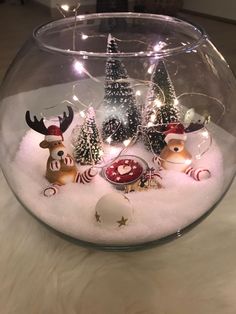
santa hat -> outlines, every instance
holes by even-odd
[[[172,139],[176,139],[186,141],[187,137],[185,133],[185,131],[184,126],[180,123],[171,123],[167,126],[167,130],[163,133],[167,136],[165,136],[165,141],[168,145],[168,142]]]
[[[63,135],[61,130],[58,126],[54,125],[50,125],[52,126],[49,126],[47,130],[47,134],[45,136],[45,140],[48,142],[59,141],[64,140]]]

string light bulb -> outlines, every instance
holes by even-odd
[[[155,122],[156,116],[157,115],[153,114],[150,116],[150,121],[153,122]]]
[[[128,140],[124,140],[123,143],[126,148],[129,144],[130,144],[131,140],[132,139],[126,139]]]
[[[79,113],[82,118],[85,118],[86,115],[84,111],[80,111],[80,113]]]
[[[68,4],[62,4],[60,7],[62,10],[68,12],[70,8]]]
[[[162,102],[158,99],[155,99],[154,101],[154,105],[159,108],[162,106]]]
[[[203,137],[207,139],[209,136],[209,134],[207,130],[205,130],[201,133]]]
[[[112,141],[112,138],[109,136],[106,140],[106,141],[109,145]]]
[[[84,72],[84,68],[82,63],[78,61],[75,61],[73,65],[74,69],[80,74],[82,74]]]
[[[174,101],[174,105],[178,105],[179,103],[178,99],[175,98]]]
[[[85,40],[88,38],[88,35],[84,34],[82,34],[81,37],[84,41]]]
[[[78,101],[79,100],[77,96],[75,95],[72,96],[72,97],[74,101]]]
[[[57,5],[60,10],[67,13],[69,12],[73,12],[73,13],[77,12],[80,6],[80,2],[78,1],[77,3],[73,5],[68,5],[70,4],[65,3],[61,5]]]
[[[185,162],[186,165],[190,165],[192,162],[192,160],[190,159],[186,159]]]
[[[99,79],[96,78],[92,76],[93,75],[89,73],[85,68],[83,64],[79,61],[75,61],[74,60],[73,65],[74,70],[80,74],[85,73],[87,75],[93,80],[97,82],[100,82]]]
[[[160,41],[153,47],[155,48],[153,48],[155,52],[157,52],[163,49],[163,48],[168,44],[162,41]]]

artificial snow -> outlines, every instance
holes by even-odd
[[[49,154],[48,150],[39,147],[39,143],[43,140],[43,136],[30,129],[23,138],[15,158],[11,165],[11,170],[14,175],[13,190],[22,202],[34,215],[47,224],[57,230],[68,235],[81,240],[101,244],[126,245],[142,243],[159,239],[177,232],[181,230],[198,219],[212,207],[222,195],[224,189],[223,184],[224,179],[222,153],[214,140],[209,148],[199,160],[195,160],[194,167],[203,167],[209,169],[212,177],[204,181],[198,182],[184,174],[173,171],[161,171],[163,189],[134,192],[126,194],[132,205],[132,221],[126,226],[118,227],[116,223],[109,225],[97,223],[95,217],[95,208],[99,199],[106,194],[111,192],[124,193],[108,183],[100,173],[87,185],[71,183],[61,187],[58,194],[50,198],[45,197],[42,193],[43,189],[49,185],[45,178],[46,162]],[[152,162],[152,154],[145,149],[141,142],[129,148],[122,154],[129,155],[136,155],[146,160],[150,166],[155,166]],[[104,158],[106,162],[119,153],[120,148],[106,145]],[[70,142],[71,127],[65,134],[65,144],[69,152],[72,153]],[[81,172],[88,167],[77,166]],[[194,147],[194,137],[190,145]]]

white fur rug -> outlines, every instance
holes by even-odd
[[[235,265],[236,255],[236,213],[234,209],[236,200],[236,181],[224,199],[207,219],[189,233],[177,240],[150,250],[130,253],[118,253],[102,252],[84,248],[63,240],[49,230],[24,210],[11,193],[1,173],[0,176],[0,250],[0,314],[128,314],[200,314],[236,314],[235,292],[236,288],[236,269]]]

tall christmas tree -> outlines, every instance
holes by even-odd
[[[102,127],[102,136],[105,141],[109,139],[109,143],[120,143],[127,139],[131,138],[136,134],[138,125],[141,125],[141,118],[136,103],[135,97],[132,88],[128,79],[127,71],[123,63],[118,59],[111,56],[107,59],[105,70],[105,91],[104,102],[105,116]],[[118,53],[118,48],[117,43],[111,35],[109,35],[108,40],[107,53]]]
[[[96,164],[101,161],[102,153],[102,146],[100,137],[98,129],[96,124],[95,117],[94,109],[91,107],[89,107],[85,117],[84,122],[80,130],[77,141],[75,142],[74,157],[77,162],[83,165],[92,165]]]
[[[164,61],[160,60],[156,65],[153,72],[149,89],[147,96],[147,101],[146,106],[144,112],[143,122],[144,130],[144,142],[148,149],[151,149],[154,153],[159,154],[162,149],[165,145],[163,132],[165,131],[167,124],[177,122],[179,122],[180,116],[180,112],[177,106],[175,91],[173,85],[166,68]]]

